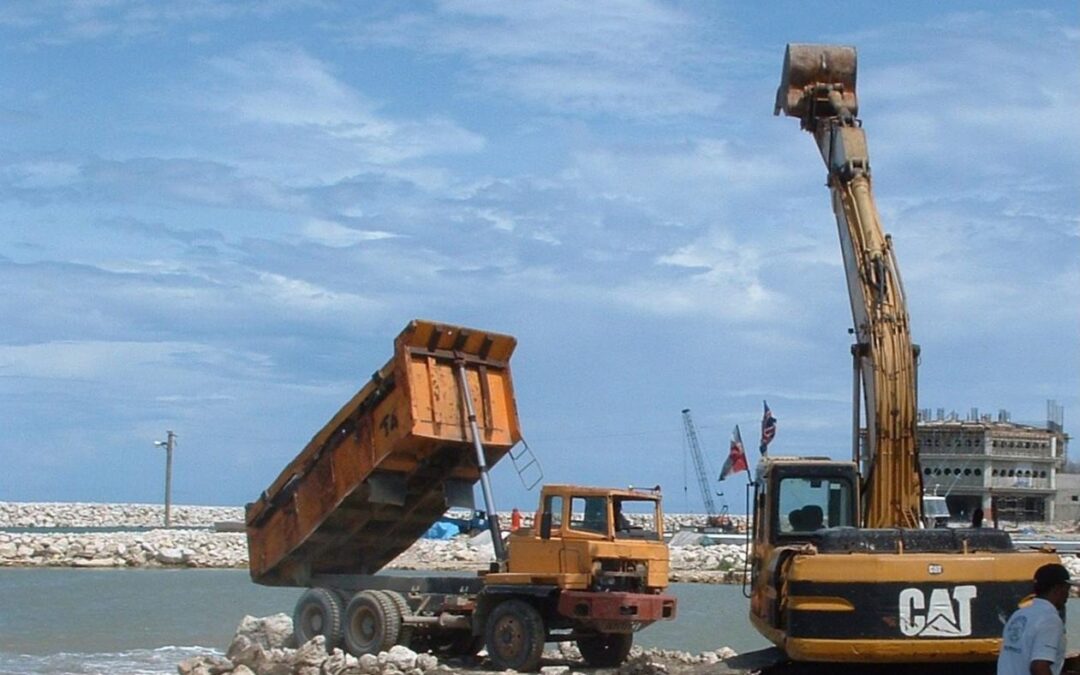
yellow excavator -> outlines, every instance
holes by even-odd
[[[919,349],[913,344],[903,289],[890,236],[884,234],[873,198],[866,137],[857,113],[855,48],[848,46],[788,44],[774,113],[796,117],[814,138],[826,166],[854,320],[852,462],[817,458],[772,457],[762,460],[753,487],[753,524],[749,584],[750,620],[763,635],[797,661],[887,663],[986,661],[997,657],[1004,621],[1029,593],[1035,568],[1058,559],[1051,551],[1017,551],[1006,532],[988,528],[921,528],[922,492],[916,441],[916,366]],[[861,429],[861,402],[865,401],[865,430]]]

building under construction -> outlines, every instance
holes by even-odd
[[[928,408],[920,411],[917,430],[920,461],[925,491],[945,496],[952,518],[970,520],[976,509],[981,508],[989,525],[995,516],[1003,524],[1026,522],[1049,522],[1056,519],[1055,502],[1058,474],[1066,463],[1068,437],[1063,430],[1063,408],[1050,400],[1045,425],[1013,423],[1007,410],[999,410],[996,416],[981,414],[974,407],[963,420],[954,412],[947,414],[940,407],[933,416]]]

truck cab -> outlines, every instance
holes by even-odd
[[[664,593],[668,583],[669,552],[663,537],[663,517],[659,490],[614,489],[568,485],[548,485],[543,488],[533,526],[511,534],[507,546],[507,560],[503,569],[485,574],[473,621],[473,635],[484,633],[489,655],[497,667],[524,671],[537,669],[543,642],[575,640],[586,662],[595,667],[615,667],[624,661],[633,643],[633,633],[657,621],[675,618],[676,598]]]
[[[669,553],[663,537],[663,517],[660,492],[652,490],[614,489],[566,485],[547,485],[542,490],[539,507],[531,528],[520,530],[511,536],[508,543],[508,560],[506,573],[490,574],[485,578],[488,583],[550,583],[564,589],[587,590],[610,590],[640,593],[660,593],[668,584]]]

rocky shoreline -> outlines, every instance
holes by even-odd
[[[0,532],[0,567],[72,567],[105,568],[170,567],[191,568],[246,568],[248,563],[246,536],[242,533],[186,529],[165,529],[140,532],[45,533],[37,532]],[[449,540],[421,539],[386,567],[391,569],[471,572],[485,567],[494,557],[489,538],[482,536],[476,538],[460,537]],[[724,583],[740,581],[745,557],[742,546],[717,546],[671,547],[671,580],[685,582]]]
[[[102,568],[150,567],[217,568],[246,568],[248,563],[246,537],[243,532],[217,532],[210,529],[217,522],[242,520],[243,512],[239,507],[178,506],[172,508],[173,521],[184,525],[171,528],[129,532],[121,529],[151,527],[162,522],[163,508],[159,505],[129,504],[28,503],[0,502],[0,567],[79,567]],[[388,569],[472,572],[486,567],[495,556],[487,533],[472,537],[461,536],[447,540],[421,539],[388,565]],[[745,559],[743,546],[672,546],[671,551],[672,581],[719,583],[740,582]],[[676,529],[704,521],[704,516],[671,515],[666,526]],[[122,531],[78,531],[78,528],[118,528]],[[503,523],[510,523],[509,513],[501,517]]]
[[[173,521],[184,526],[124,532],[122,528],[145,528],[160,524],[164,509],[159,505],[133,504],[34,503],[0,502],[0,567],[75,567],[108,568],[172,567],[185,568],[246,568],[248,563],[245,533],[213,531],[214,522],[243,520],[243,510],[239,507],[175,506],[172,511]],[[485,567],[495,556],[487,533],[473,537],[459,536],[449,540],[421,539],[388,565],[388,569],[472,572]],[[743,545],[674,545],[670,546],[670,581],[689,583],[742,583],[747,551]],[[664,524],[670,531],[703,524],[705,516],[668,514]],[[1075,577],[1080,577],[1080,558],[1068,554],[1062,559]],[[70,528],[117,528],[121,531],[74,531]],[[501,517],[502,522],[510,523],[509,513]],[[532,518],[526,515],[526,526]]]
[[[358,658],[335,648],[328,653],[324,637],[318,636],[302,645],[295,645],[291,618],[284,614],[260,618],[244,616],[225,654],[194,657],[178,664],[178,675],[285,675],[291,673],[302,675],[430,675],[483,672],[489,668],[483,651],[476,657],[440,658],[431,653],[418,653],[400,644],[385,652],[364,655]],[[722,661],[737,655],[728,647],[698,654],[668,650],[634,647],[627,661],[619,668],[602,670],[626,675],[688,674],[692,672],[729,673],[739,672],[725,666]],[[600,670],[586,666],[574,643],[564,642],[546,648],[540,675],[569,675],[580,672],[596,672]]]
[[[164,523],[164,507],[160,504],[61,502],[0,502],[0,529],[13,528],[147,528],[162,527]],[[212,527],[215,522],[228,521],[242,521],[244,517],[243,507],[174,505],[170,510],[170,518],[172,527]]]
[[[164,507],[159,504],[67,502],[0,502],[0,529],[23,528],[162,528],[164,521]],[[244,508],[239,506],[172,505],[170,513],[172,528],[209,528],[219,522],[244,522]],[[707,516],[696,514],[666,514],[664,519],[665,529],[670,533],[685,527],[704,526]],[[505,528],[511,521],[511,513],[500,513],[500,520]],[[745,518],[733,515],[732,520],[738,528],[745,525]],[[524,526],[531,526],[532,513],[522,513]]]

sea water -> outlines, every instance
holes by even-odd
[[[0,569],[0,674],[46,673],[108,673],[123,674],[176,673],[176,664],[190,656],[224,653],[243,615],[265,616],[283,611],[290,614],[301,589],[262,587],[251,582],[246,570],[214,570],[12,568]],[[768,645],[747,623],[747,602],[737,585],[673,584],[670,590],[678,599],[678,619],[645,628],[636,638],[636,644],[696,653],[728,646],[741,653]]]

